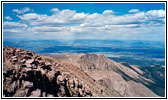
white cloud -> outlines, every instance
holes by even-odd
[[[62,32],[67,30],[67,28],[65,27],[52,27],[46,26],[43,26],[39,27],[34,27],[29,29],[29,30],[37,33],[40,32],[58,32],[62,31]]]
[[[26,24],[22,24],[18,22],[4,22],[3,24],[3,28],[27,28],[27,25]]]
[[[106,10],[103,12],[103,16],[104,15],[114,14],[115,13],[111,10]]]
[[[3,25],[3,32],[13,33],[13,32],[17,33],[15,32],[20,32],[27,31],[26,28],[28,27],[26,24],[22,24],[18,22],[4,22]]]
[[[76,13],[76,11],[72,10],[65,9],[65,10],[60,11],[59,13],[55,13],[51,16],[46,15],[42,14],[30,13],[24,14],[20,16],[18,15],[19,18],[28,22],[32,25],[47,25],[51,26],[55,25],[58,26],[63,25],[74,24],[78,24],[82,23],[85,19],[87,15],[88,14],[82,13]],[[56,8],[52,9],[52,12],[54,9],[54,12]]]
[[[109,39],[138,39],[142,39],[146,40],[151,39],[157,40],[157,37],[162,38],[158,36],[164,33],[162,32],[165,32],[164,28],[165,18],[164,20],[165,15],[165,11],[163,10],[151,10],[146,12],[142,12],[134,9],[130,10],[130,12],[137,12],[135,13],[120,15],[115,15],[113,11],[111,10],[106,10],[101,14],[95,13],[91,14],[82,12],[78,13],[74,10],[65,9],[63,10],[59,10],[58,8],[54,8],[50,10],[50,11],[54,13],[52,15],[33,13],[29,13],[21,15],[16,15],[21,19],[20,22],[23,22],[22,23],[16,22],[6,22],[4,23],[4,27],[9,27],[3,32],[10,32],[10,28],[12,33],[18,31],[14,29],[19,29],[18,27],[20,27],[21,31],[23,30],[32,35],[33,38],[33,33],[37,33],[39,37],[44,38],[50,39],[63,38],[80,38]],[[29,24],[28,26],[25,24],[22,24],[25,23]]]
[[[13,12],[16,12],[18,14],[22,14],[31,10],[30,8],[26,7],[19,10],[20,9],[13,9]]]
[[[41,15],[34,13],[26,13],[28,14],[24,14],[21,16],[17,15],[20,19],[25,20],[43,20],[45,16],[48,16],[46,15]]]
[[[140,11],[137,9],[132,9],[127,12],[131,13],[135,13]]]
[[[61,11],[57,8],[54,8],[49,11],[56,13],[59,13]]]
[[[13,33],[22,32],[20,30],[16,29],[4,29],[3,32],[9,33]]]
[[[161,17],[165,17],[165,13],[166,14],[164,10],[151,10],[146,12],[146,16],[151,17],[157,17],[155,18]]]
[[[5,19],[7,20],[11,20],[13,19],[9,16],[6,16]]]
[[[83,13],[76,13],[72,18],[72,20],[82,20],[86,18],[87,14]]]
[[[107,25],[116,25],[131,24],[137,24],[144,23],[146,20],[145,14],[144,12],[140,12],[135,14],[131,14],[120,16],[111,15],[105,16],[96,14],[90,15],[87,17],[85,22],[81,24],[83,25],[81,26],[90,26],[97,27]],[[90,16],[95,16],[94,18],[90,18]]]

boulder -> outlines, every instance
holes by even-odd
[[[36,91],[32,91],[30,97],[40,97],[41,95],[41,90],[39,89],[34,90]]]
[[[51,94],[47,94],[47,97],[53,97],[55,96]]]
[[[42,97],[46,97],[46,92],[42,92]]]
[[[84,90],[80,89],[78,90],[80,95],[83,96],[83,91]]]
[[[26,62],[26,59],[23,59],[19,62],[24,63]]]
[[[36,56],[37,61],[38,60],[42,60],[43,59],[39,56]]]
[[[70,88],[75,88],[75,84],[73,79],[69,79],[71,80],[68,80]]]
[[[11,59],[13,59],[17,58],[17,56],[12,56]]]
[[[18,89],[14,95],[12,96],[15,97],[27,97],[29,89]]]
[[[22,83],[24,88],[28,88],[33,87],[33,82],[27,81],[23,81],[23,83]]]
[[[17,56],[15,56],[11,57],[11,58],[13,62],[17,62],[18,60]]]
[[[29,60],[27,59],[32,59],[32,57],[25,55],[24,55],[23,59]]]
[[[26,68],[22,68],[22,72],[25,73],[32,70],[31,68],[25,67]]]
[[[19,48],[14,51],[18,52],[23,51]]]
[[[46,62],[45,65],[48,66],[52,66],[52,64],[48,62]]]
[[[28,51],[27,53],[29,56],[33,56],[34,54],[33,53]]]
[[[91,91],[87,89],[85,91],[86,95],[90,95],[91,97]]]
[[[32,64],[34,61],[34,59],[29,59],[31,60],[27,60],[26,63],[28,64]]]
[[[11,92],[15,92],[14,91],[17,87],[17,82],[15,80],[9,87],[7,90],[9,93]]]
[[[37,65],[33,64],[31,65],[33,69],[37,69]]]
[[[79,82],[77,87],[82,89],[82,83]]]
[[[29,68],[33,67],[32,66],[30,63],[26,63],[25,66]]]
[[[61,84],[65,84],[65,79],[62,75],[58,75],[57,80],[58,83]]]
[[[47,76],[50,82],[55,78],[55,71],[49,71],[47,74]]]

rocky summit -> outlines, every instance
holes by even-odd
[[[17,48],[5,47],[3,47],[3,96],[6,97],[89,97],[102,96],[106,96],[106,94],[101,90],[104,88],[99,85],[91,78],[85,73],[83,72],[79,69],[72,65],[63,63],[54,59],[45,56],[41,56],[29,51]]]
[[[18,48],[8,47],[3,47],[3,96],[6,97],[156,97],[158,96],[155,91],[151,90],[148,86],[150,84],[155,84],[159,76],[156,79],[148,74],[151,74],[149,69],[143,70],[136,66],[128,65],[124,63],[118,63],[109,59],[102,55],[90,54],[62,54],[58,55],[50,56],[39,55],[29,51]],[[150,67],[151,70],[155,67]],[[161,76],[165,76],[160,74],[157,72]]]

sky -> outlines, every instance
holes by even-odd
[[[3,36],[4,40],[12,39],[25,40],[46,40],[69,39],[94,39],[127,40],[139,40],[160,41],[164,41],[165,35],[165,3],[3,3]]]

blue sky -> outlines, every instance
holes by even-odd
[[[65,39],[104,39],[127,40],[147,40],[160,41],[164,41],[165,23],[165,3],[3,3],[3,24],[4,28],[3,33],[4,39],[36,39],[36,40],[41,39],[56,39],[60,38]]]

